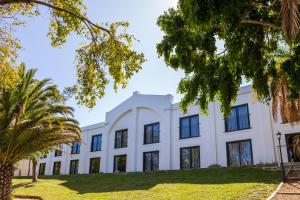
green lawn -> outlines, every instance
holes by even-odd
[[[86,175],[60,176],[51,176],[40,179],[38,183],[30,184],[30,179],[22,178],[17,178],[13,180],[14,186],[14,194],[25,195],[33,195],[40,196],[46,200],[98,200],[102,199],[131,200],[170,199],[174,200],[193,199],[264,199],[270,195],[276,188],[280,181],[280,175],[278,171],[270,171],[252,168],[221,168],[217,169],[206,169],[183,171],[171,171],[151,173],[108,174]]]

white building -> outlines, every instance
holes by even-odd
[[[276,134],[279,130],[282,134],[283,154],[284,162],[290,162],[293,153],[287,138],[291,138],[292,134],[300,134],[300,125],[293,126],[274,121],[272,115],[270,107],[255,100],[251,91],[251,86],[241,87],[231,116],[226,119],[220,111],[220,103],[216,102],[209,104],[209,115],[202,114],[196,105],[191,107],[185,115],[181,112],[178,105],[172,103],[172,95],[146,95],[135,92],[131,97],[112,110],[106,113],[105,122],[88,126],[83,128],[81,145],[77,144],[72,147],[63,144],[62,154],[58,151],[50,153],[47,157],[41,159],[37,170],[39,174],[44,175],[77,173],[81,174],[96,173],[100,172],[107,173],[122,171],[131,172],[155,170],[175,170],[183,168],[205,168],[215,164],[223,166],[247,165],[278,162],[278,144]]]

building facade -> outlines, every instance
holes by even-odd
[[[275,134],[280,131],[282,135],[283,162],[290,162],[293,158],[293,152],[290,142],[291,137],[300,133],[300,125],[281,124],[280,118],[276,123],[273,119],[270,107],[255,100],[254,101],[251,85],[240,88],[237,99],[232,109],[231,115],[226,118],[220,111],[220,103],[214,102],[209,104],[208,114],[202,114],[197,105],[191,106],[186,114],[182,114],[178,104],[172,104],[173,97],[169,95],[146,95],[135,92],[132,96],[110,111],[106,113],[105,122],[88,126],[82,128],[82,144],[62,145],[61,150],[57,150],[41,158],[36,172],[41,175],[104,173],[123,172],[134,172],[164,170],[174,170],[190,168],[205,168],[217,164],[221,166],[238,166],[278,162],[278,142]]]

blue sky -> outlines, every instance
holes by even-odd
[[[139,42],[134,45],[134,49],[144,53],[147,60],[143,65],[143,69],[136,74],[130,81],[126,89],[119,89],[117,93],[114,92],[111,85],[107,86],[106,96],[98,101],[96,106],[92,110],[87,108],[78,106],[75,100],[69,100],[67,103],[75,108],[75,118],[80,121],[81,126],[84,126],[104,121],[106,112],[112,109],[126,99],[131,96],[134,91],[138,91],[147,94],[173,94],[175,102],[179,101],[181,96],[176,93],[178,83],[183,74],[182,72],[176,72],[172,69],[166,66],[162,58],[158,58],[156,51],[156,44],[162,39],[162,33],[159,29],[156,24],[157,17],[169,8],[176,6],[176,0],[85,0],[88,10],[88,14],[89,18],[96,22],[129,21],[130,25],[128,32],[135,35]],[[18,30],[17,34],[23,44],[24,50],[20,52],[20,56],[19,60],[25,62],[28,67],[38,68],[37,78],[50,78],[62,89],[65,87],[70,86],[76,82],[76,71],[74,63],[74,50],[79,47],[80,39],[72,35],[68,40],[67,44],[61,48],[57,49],[50,46],[50,41],[47,35],[48,26],[49,22],[48,18],[47,9],[42,9],[42,15],[38,17],[27,20],[27,26]]]

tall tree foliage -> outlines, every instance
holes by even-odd
[[[243,77],[252,82],[254,91],[262,102],[269,102],[272,96],[280,98],[275,100],[273,107],[277,109],[295,108],[299,111],[300,79],[300,47],[298,2],[293,0],[282,1],[274,0],[230,0],[226,1],[218,0],[179,0],[177,9],[170,9],[158,18],[158,24],[165,34],[162,40],[157,46],[158,54],[164,57],[166,63],[176,70],[183,69],[186,75],[179,83],[178,91],[184,95],[180,106],[186,111],[188,106],[196,101],[205,112],[210,101],[217,100],[221,101],[221,109],[226,115],[231,111],[230,105],[235,101]],[[217,40],[224,41],[224,49],[217,52]],[[292,112],[285,112],[286,116]],[[290,115],[284,119],[291,119]],[[295,118],[291,120],[300,120]],[[292,115],[296,117],[300,115]]]
[[[68,88],[67,92],[75,93],[79,103],[92,108],[95,104],[97,98],[102,98],[105,92],[105,86],[108,84],[110,77],[113,81],[114,89],[117,90],[118,86],[126,87],[127,81],[141,68],[141,64],[145,61],[143,54],[138,53],[132,49],[132,44],[135,40],[134,36],[127,33],[128,22],[116,22],[102,26],[93,22],[87,18],[86,8],[82,0],[0,0],[0,87],[8,89],[14,87],[20,80],[13,68],[17,67],[16,59],[18,55],[18,51],[21,47],[20,41],[16,38],[14,34],[16,26],[24,25],[26,23],[21,20],[22,16],[36,17],[41,14],[39,10],[41,6],[49,8],[50,15],[49,19],[50,23],[48,35],[51,40],[51,45],[55,47],[60,47],[65,44],[68,36],[73,33],[85,39],[86,43],[76,50],[76,62],[78,81],[75,86]]]
[[[0,89],[0,199],[5,200],[10,199],[12,188],[11,182],[13,173],[13,168],[14,164],[21,160],[29,157],[35,154],[55,147],[60,144],[70,144],[74,141],[80,141],[80,129],[77,121],[72,118],[73,109],[61,103],[62,97],[56,86],[51,84],[48,79],[39,81],[34,79],[35,70],[30,70],[26,71],[25,66],[18,67],[18,75],[22,80],[11,90]]]

